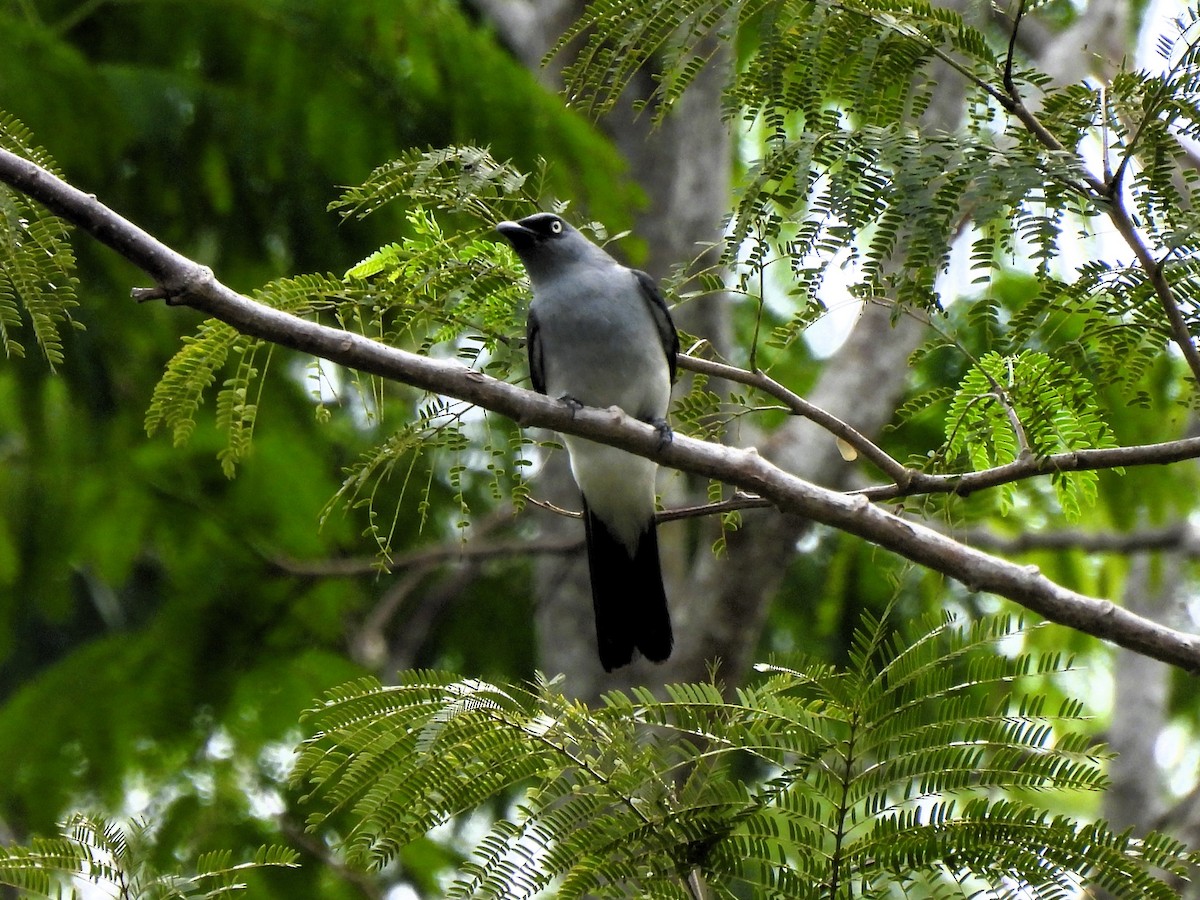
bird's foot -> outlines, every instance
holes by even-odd
[[[566,394],[558,398],[560,402],[566,405],[569,409],[573,418],[578,411],[584,408],[584,404],[574,397]]]
[[[673,431],[665,418],[655,418],[647,421],[656,431],[659,437],[658,450],[662,450],[673,441]]]

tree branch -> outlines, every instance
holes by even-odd
[[[910,482],[906,487],[896,484],[863,488],[856,493],[875,501],[895,499],[923,494],[952,493],[963,496],[982,490],[1040,475],[1078,471],[1111,469],[1144,465],[1159,465],[1200,458],[1200,437],[1191,437],[1169,442],[1111,448],[1071,451],[1045,456],[1028,456],[1009,463],[969,473],[937,475],[911,470]]]
[[[1014,535],[1003,535],[983,529],[974,529],[950,532],[951,536],[971,546],[1007,554],[1014,554],[1039,550],[1077,550],[1090,553],[1111,553],[1128,555],[1158,551],[1171,551],[1190,558],[1200,556],[1200,543],[1194,530],[1187,521],[1158,528],[1150,528],[1128,532],[1091,532],[1075,530],[1063,530],[1043,532],[1024,532]]]
[[[902,519],[874,505],[864,496],[849,496],[809,483],[767,462],[754,449],[744,450],[679,436],[663,447],[657,429],[628,417],[618,409],[572,409],[552,399],[470,370],[456,361],[427,358],[267,307],[222,285],[209,269],[187,259],[84,193],[24,159],[0,149],[0,180],[23,192],[110,247],[152,276],[172,303],[186,305],[229,324],[243,333],[372,374],[478,405],[508,417],[523,426],[547,428],[614,446],[690,473],[713,478],[761,496],[783,512],[817,521],[860,537],[979,590],[1004,596],[1051,620],[1088,633],[1187,670],[1200,670],[1200,637],[1170,629],[1101,600],[1066,589],[1045,577],[1035,566],[1019,566],[964,545],[929,528]]]
[[[282,574],[310,579],[327,578],[352,578],[377,575],[382,571],[394,572],[416,568],[422,569],[447,563],[480,562],[496,559],[507,559],[540,554],[560,555],[575,552],[583,547],[581,536],[579,539],[547,539],[469,540],[465,542],[454,541],[420,548],[381,559],[377,557],[349,557],[308,560],[276,555],[268,557],[269,564]],[[671,516],[664,514],[659,520],[685,517],[679,515]]]
[[[275,818],[280,831],[292,844],[323,864],[368,900],[381,900],[386,894],[378,878],[349,866],[318,836],[311,833],[302,825],[296,822],[285,813]]]
[[[1065,472],[1119,468],[1143,465],[1160,465],[1200,458],[1200,436],[1162,443],[1102,449],[1073,451],[1043,456],[1026,455],[1011,463],[963,474],[933,475],[904,465],[847,423],[789,390],[762,372],[753,372],[730,365],[692,356],[679,356],[679,367],[753,387],[783,402],[793,414],[809,419],[854,448],[893,480],[893,484],[868,487],[855,492],[874,500],[888,500],[927,494],[952,493],[961,496],[1035,476]],[[748,508],[764,505],[744,496],[733,507],[722,504],[698,506],[659,515],[661,520],[724,512],[731,508]]]

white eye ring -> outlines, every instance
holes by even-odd
[[[563,230],[563,225],[561,221],[557,220],[553,220],[550,224],[550,229],[553,234],[561,234]]]

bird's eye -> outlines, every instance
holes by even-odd
[[[558,220],[552,220],[550,224],[550,230],[553,234],[557,235],[562,233],[563,229],[563,223]]]

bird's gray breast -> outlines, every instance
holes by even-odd
[[[664,417],[669,403],[670,386],[666,356],[647,302],[631,270],[617,266],[586,268],[535,286],[533,305],[539,326],[547,394],[553,397],[570,396],[589,406],[618,406],[631,415],[644,419]]]

